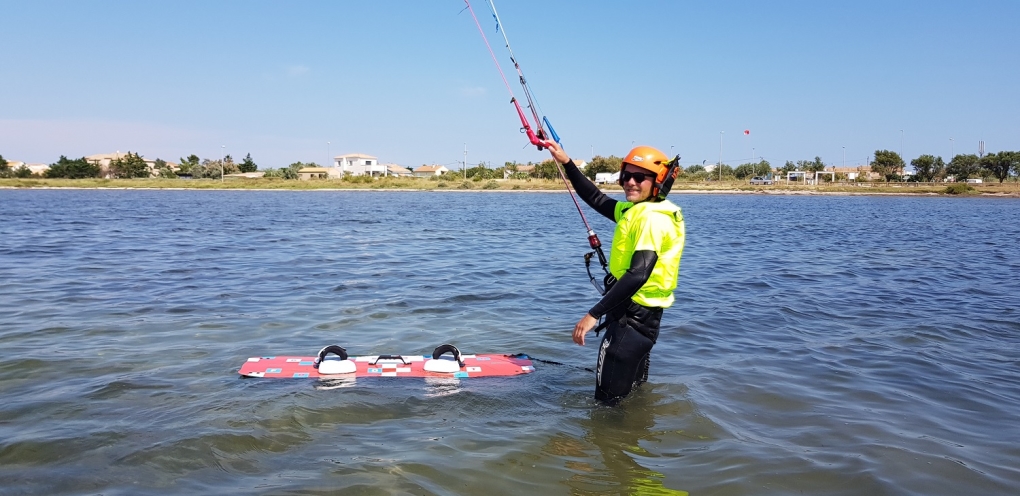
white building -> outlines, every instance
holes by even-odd
[[[109,166],[113,161],[123,159],[127,157],[127,153],[117,151],[113,153],[88,155],[85,158],[87,162],[95,164],[99,166],[103,177],[110,178]],[[149,159],[142,157],[142,159],[147,165],[150,171],[150,175],[154,176],[159,173],[156,167],[156,159]],[[179,165],[175,163],[167,162],[167,166],[174,170],[179,170]]]
[[[380,164],[377,157],[358,153],[334,156],[334,171],[330,171],[330,177],[341,176],[347,174],[355,176],[367,175],[376,176],[386,176],[388,171],[387,166]]]
[[[387,172],[388,176],[407,177],[411,177],[413,172],[405,167],[400,166],[396,164],[386,164]]]
[[[23,166],[29,169],[30,172],[37,175],[43,175],[49,168],[49,164],[35,163],[26,163],[22,161],[8,161],[8,167],[12,172],[18,169]]]
[[[448,173],[449,169],[444,166],[440,165],[431,165],[427,166],[423,165],[423,166],[416,168],[413,172],[414,177],[429,177],[442,175]]]

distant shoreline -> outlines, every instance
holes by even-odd
[[[66,187],[50,186],[16,187],[0,185],[0,190],[99,190],[122,191],[204,191],[213,192],[236,191],[267,192],[341,192],[406,193],[410,192],[433,193],[520,193],[524,194],[535,193],[562,194],[565,190],[539,189],[524,190],[438,189],[380,188],[326,188],[304,189],[268,188],[179,188],[127,187]],[[1020,192],[976,192],[964,195],[957,195],[935,192],[896,192],[868,191],[857,192],[849,191],[805,191],[787,190],[755,191],[732,189],[706,190],[673,190],[670,195],[714,195],[721,194],[744,195],[793,196],[918,196],[941,197],[987,197],[1020,198]],[[620,191],[608,190],[608,194]]]
[[[324,181],[275,180],[269,183],[264,180],[244,180],[234,179],[224,182],[209,180],[188,180],[183,184],[176,182],[185,180],[143,179],[102,180],[97,179],[69,180],[65,179],[0,179],[0,190],[30,189],[39,190],[150,190],[269,191],[390,192],[507,193],[564,193],[563,182],[547,180],[514,180],[485,182],[454,180],[435,181],[427,180],[380,181],[372,183],[357,183],[337,187]],[[839,183],[816,186],[796,185],[751,186],[741,181],[730,181],[722,184],[704,183],[680,183],[674,186],[672,195],[718,194],[808,196],[951,196],[1020,198],[1020,183],[1015,182],[968,185],[953,183],[934,185],[913,183]],[[613,185],[602,189],[608,193],[619,193],[621,189]],[[948,189],[953,184],[965,190],[953,194]]]

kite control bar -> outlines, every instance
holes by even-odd
[[[548,146],[549,142],[545,140],[544,132],[540,128],[537,134],[533,131],[520,105],[515,97],[511,97],[511,101],[514,105],[519,115],[523,128],[522,128],[527,135],[531,144],[537,146],[538,150],[541,151]]]

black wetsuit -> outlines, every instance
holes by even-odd
[[[588,313],[595,318],[606,317],[608,326],[600,345],[598,357],[595,398],[603,403],[614,404],[630,393],[634,386],[647,380],[650,352],[658,337],[662,308],[646,307],[634,302],[631,298],[648,280],[658,259],[656,252],[651,250],[640,250],[633,253],[630,266],[626,272]],[[615,222],[615,211],[618,201],[607,196],[580,172],[571,160],[564,165],[564,169],[578,196],[596,211]]]

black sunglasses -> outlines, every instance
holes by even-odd
[[[649,172],[633,172],[624,170],[620,172],[619,182],[622,185],[631,179],[634,179],[636,183],[640,183],[648,179],[654,179],[656,176],[656,174]]]

